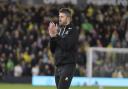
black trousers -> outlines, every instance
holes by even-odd
[[[64,64],[66,65],[58,66],[55,68],[55,80],[57,89],[69,89],[71,83],[75,70],[76,65],[74,64]]]

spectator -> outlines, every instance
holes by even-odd
[[[32,75],[39,75],[39,71],[40,73],[39,69],[39,65],[36,65],[32,67]]]
[[[14,68],[14,77],[21,77],[23,73],[23,70],[21,65],[19,64],[17,64]]]

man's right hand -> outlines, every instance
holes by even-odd
[[[56,37],[57,33],[57,32],[58,27],[56,23],[55,25],[52,21],[51,23],[50,21],[49,26],[48,28],[50,37]]]

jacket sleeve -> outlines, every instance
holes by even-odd
[[[54,53],[56,48],[56,37],[52,37],[51,39],[50,37],[50,49],[52,53]]]
[[[60,46],[61,49],[66,51],[70,50],[74,47],[75,47],[76,44],[78,40],[78,30],[77,29],[73,29],[68,33],[70,34],[68,34],[63,38],[59,37],[59,36],[55,38],[57,39],[55,39],[58,46]]]

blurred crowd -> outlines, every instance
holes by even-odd
[[[90,46],[100,47],[113,48],[127,48],[128,46],[128,6],[109,6],[106,5],[98,7],[96,6],[91,5],[85,10],[87,11],[86,16],[87,20],[84,25],[82,25],[82,28],[86,28],[85,34],[85,38],[87,38],[87,40],[86,40]],[[128,53],[124,53],[108,52],[100,52],[96,51],[98,52],[94,52],[93,57],[93,76],[98,77],[128,77],[128,62],[127,57]],[[88,24],[88,26],[86,25],[85,24]],[[88,30],[86,29],[88,28]]]
[[[54,73],[54,58],[50,51],[49,46],[49,37],[47,29],[48,25],[50,21],[58,22],[58,10],[62,7],[60,6],[52,5],[32,6],[28,6],[22,5],[19,3],[0,3],[0,75],[3,76],[3,75],[19,77],[22,76],[41,75],[53,75]],[[76,75],[80,75],[79,70],[78,71],[76,74]],[[81,64],[85,64],[83,63],[81,62]],[[84,59],[83,59],[84,61],[86,60]]]
[[[79,7],[69,4],[57,5],[52,5],[30,6],[22,5],[19,3],[0,3],[0,76],[7,75],[12,75],[17,77],[21,76],[42,75],[53,75],[54,73],[54,58],[50,51],[49,46],[49,37],[47,29],[49,22],[52,21],[56,23],[58,22],[58,10],[63,7],[67,7],[71,8],[72,13],[73,17],[72,21],[75,25],[78,30],[79,28],[79,42],[78,55],[76,76],[86,76],[86,49],[89,47],[108,47],[115,48],[113,47],[122,48],[127,48],[128,46],[128,7],[121,6],[112,6],[108,5],[100,6],[88,5],[84,8],[80,9]]]

